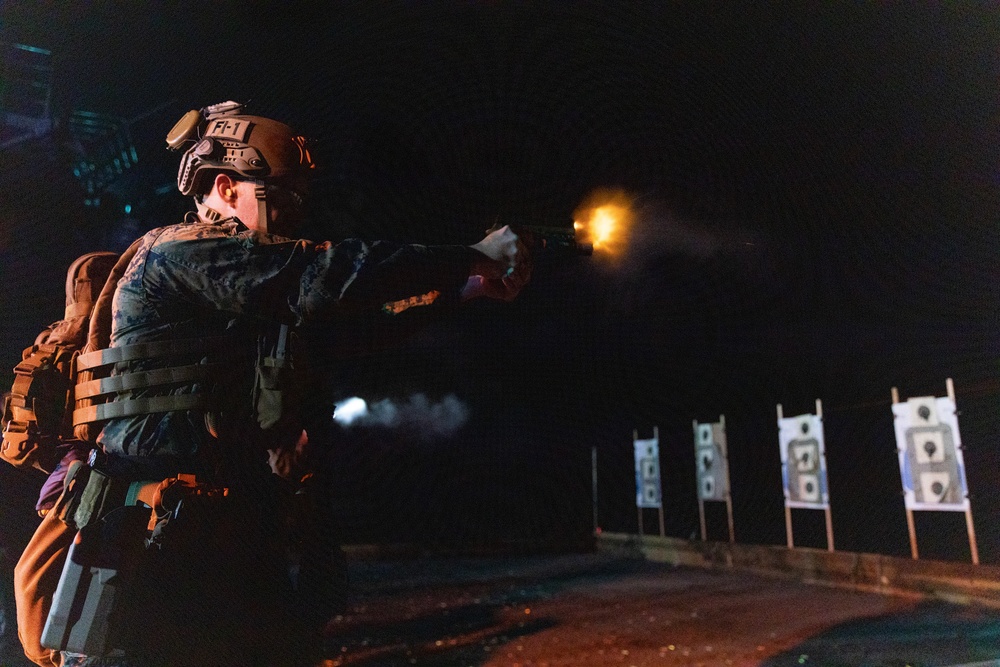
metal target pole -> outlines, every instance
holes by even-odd
[[[734,530],[734,525],[731,492],[731,481],[729,473],[728,456],[728,436],[726,433],[726,449],[724,459],[725,463],[726,481],[726,495],[727,515],[730,543],[735,543]],[[720,423],[725,435],[725,417],[724,414],[720,416]]]
[[[704,505],[704,501],[702,497],[700,485],[696,490],[698,498],[699,512],[699,519],[702,542],[707,541],[706,530],[706,523]],[[696,481],[698,478],[697,444],[698,432],[698,424],[697,420],[692,420],[693,430],[696,447]]]
[[[913,513],[912,509],[907,504],[905,508],[911,551],[912,560],[919,558],[917,541]],[[892,404],[899,404],[899,393],[897,387],[891,387]],[[905,484],[903,488],[904,496],[904,504],[906,504],[905,499]]]
[[[828,544],[828,551],[834,552],[834,544],[831,507],[829,488],[829,472],[826,464],[825,447],[824,445],[823,457],[822,461],[825,483],[827,490],[827,498],[826,507],[824,507],[826,528]],[[816,414],[821,423],[823,418],[822,411],[822,404],[820,399],[816,399]],[[825,428],[823,428],[822,434],[825,442]]]
[[[784,502],[784,507],[786,531],[786,540],[787,548],[793,549],[794,547],[793,531],[791,509],[787,504],[788,500],[786,496],[783,500]],[[779,403],[776,407],[777,416],[780,430],[780,422],[783,418],[783,406]],[[786,462],[784,467],[788,467]]]
[[[598,506],[597,455],[597,449],[595,445],[592,448],[592,504],[593,526],[593,533],[596,535],[599,529],[598,516]]]
[[[971,559],[973,564],[979,564],[979,559],[978,550],[974,526],[971,510],[971,502],[969,502],[967,496],[965,513],[968,537],[970,546]],[[957,403],[953,380],[952,378],[946,378],[947,396],[957,408]]]
[[[701,537],[702,541],[707,541],[706,530],[706,523],[704,505],[704,500],[699,497],[699,517],[701,533]]]
[[[665,527],[663,503],[662,480],[662,467],[658,471],[659,494],[660,498],[658,510],[659,514],[659,529],[661,537],[665,537]],[[654,438],[657,444],[657,464],[659,468],[659,445],[658,426],[654,426]]]

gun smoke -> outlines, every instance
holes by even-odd
[[[646,202],[635,207],[623,259],[628,263],[639,264],[671,255],[703,260],[718,256],[745,252],[755,245],[753,240],[746,238],[747,234],[725,229],[721,226],[703,221],[695,222],[683,219],[662,205],[654,202]]]
[[[428,441],[452,436],[468,421],[469,409],[456,395],[450,393],[437,401],[430,400],[424,393],[417,393],[406,399],[396,400],[387,398],[369,403],[358,397],[353,397],[337,403],[334,418],[337,422],[346,427],[378,427],[394,429],[405,429],[421,440]]]

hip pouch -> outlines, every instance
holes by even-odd
[[[156,482],[130,482],[110,477],[98,469],[75,464],[67,476],[67,489],[56,510],[63,521],[78,531],[67,557],[42,635],[42,645],[47,648],[98,656],[116,655],[124,651],[141,653],[156,650],[146,629],[135,620],[147,617],[157,606],[154,590],[158,572],[159,550],[164,542],[152,540],[150,529],[165,520],[156,509],[160,488],[186,487],[175,478]],[[225,496],[225,490],[213,490],[211,494],[191,476],[180,476],[205,498]],[[172,511],[164,513],[175,523],[184,505],[185,491],[172,493],[178,499]]]
[[[44,647],[96,656],[108,655],[124,644],[116,631],[128,627],[129,587],[140,562],[151,513],[150,508],[134,502],[127,504],[129,483],[113,478],[98,469],[76,462],[68,470],[65,491],[53,511],[69,526],[78,530],[69,550],[42,634],[41,642]]]
[[[270,335],[261,335],[258,339],[258,345],[252,401],[259,427],[264,430],[268,430],[293,417],[299,398],[298,378],[292,360],[291,351],[295,337],[288,325],[282,324]]]

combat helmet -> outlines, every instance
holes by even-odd
[[[306,137],[297,134],[286,124],[268,118],[244,114],[244,105],[232,100],[186,113],[167,134],[166,140],[169,150],[184,150],[177,175],[177,184],[181,194],[199,197],[208,191],[210,180],[218,170],[229,172],[240,178],[255,181],[262,223],[267,223],[265,182],[282,177],[306,173],[315,168]]]

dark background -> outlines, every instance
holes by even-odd
[[[424,439],[413,428],[345,430],[336,455],[335,498],[346,541],[410,541],[464,545],[577,539],[591,532],[590,448],[598,448],[600,523],[605,530],[636,531],[631,436],[660,429],[667,534],[687,537],[698,529],[691,420],[714,421],[726,414],[737,540],[785,543],[775,402],[789,415],[811,411],[823,399],[834,528],[838,549],[909,554],[890,412],[890,386],[907,396],[944,394],[947,376],[955,381],[973,507],[983,561],[1000,561],[997,433],[998,271],[998,11],[986,7],[831,5],[734,7],[727,3],[454,2],[252,3],[225,0],[205,3],[6,3],[0,16],[0,40],[52,50],[55,115],[86,109],[127,119],[140,161],[91,207],[69,170],[61,133],[0,156],[1,368],[11,368],[35,333],[61,313],[64,268],[81,252],[120,249],[146,229],[177,221],[188,203],[170,191],[178,157],[163,150],[163,135],[186,110],[227,99],[249,101],[252,112],[285,119],[319,141],[312,238],[386,238],[426,243],[474,243],[496,218],[569,226],[576,207],[598,188],[618,188],[631,196],[637,217],[627,252],[613,261],[598,256],[538,266],[531,284],[513,304],[479,303],[430,323],[394,350],[361,354],[338,362],[337,396],[404,399],[420,391],[435,399],[453,393],[470,408],[467,426],[451,437]],[[969,553],[962,515],[918,515],[922,555],[964,561]],[[796,543],[825,547],[822,513],[796,510]],[[3,529],[30,528],[31,515],[4,501]],[[725,513],[709,505],[709,536],[726,539]],[[4,487],[29,491],[34,480],[4,469]]]

